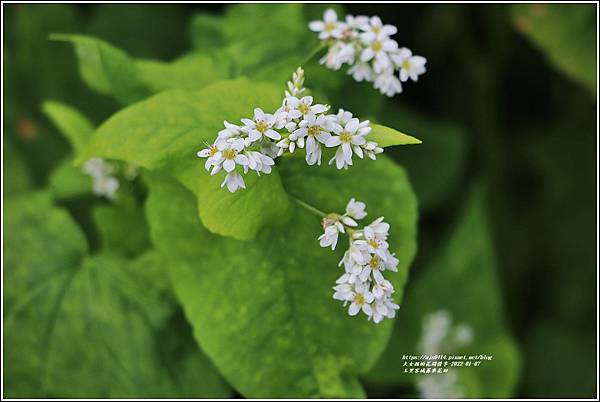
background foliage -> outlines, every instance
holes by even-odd
[[[95,129],[120,109],[157,93],[172,90],[125,109],[150,117],[164,105],[189,103],[203,111],[202,100],[182,98],[178,90],[201,90],[211,108],[228,90],[210,83],[245,76],[250,80],[244,100],[273,103],[290,73],[318,43],[305,24],[321,15],[324,5],[52,5],[12,4],[4,7],[4,123],[3,127],[4,193],[4,397],[202,397],[307,395],[397,397],[416,396],[413,379],[401,375],[401,355],[415,350],[424,314],[442,308],[474,328],[473,353],[495,354],[494,365],[460,374],[465,395],[476,397],[593,397],[596,386],[596,173],[596,11],[593,5],[345,5],[347,13],[377,15],[399,28],[398,41],[428,58],[428,73],[394,99],[383,98],[368,85],[321,67],[314,60],[306,65],[308,83],[322,100],[421,138],[423,145],[385,149],[390,158],[362,170],[390,178],[362,190],[356,183],[361,171],[353,169],[345,180],[349,193],[312,192],[308,184],[330,187],[331,178],[288,161],[280,168],[283,180],[272,174],[283,195],[305,196],[326,208],[337,209],[350,194],[358,194],[387,216],[409,216],[392,226],[408,240],[397,240],[407,266],[415,252],[411,219],[416,219],[416,205],[404,169],[418,198],[418,247],[400,312],[393,326],[377,330],[352,320],[339,321],[333,333],[319,333],[320,321],[332,313],[317,309],[330,294],[326,287],[290,324],[290,312],[316,275],[329,284],[336,275],[323,272],[315,241],[318,229],[302,211],[293,213],[290,222],[307,229],[298,244],[310,244],[303,258],[318,264],[287,260],[282,256],[300,252],[283,243],[265,259],[269,233],[261,233],[252,247],[237,240],[219,240],[199,224],[199,218],[213,233],[231,230],[229,222],[206,221],[217,212],[205,210],[192,168],[144,153],[143,132],[136,147],[105,148],[108,156],[163,170],[123,184],[119,201],[112,204],[91,195],[89,178],[72,164],[85,150]],[[283,209],[248,217],[248,226],[228,235],[240,238],[254,237],[255,223],[279,218],[289,212],[282,195]],[[288,300],[268,312],[279,332],[246,333],[275,298]],[[246,294],[237,274],[255,280],[259,270],[274,293]],[[107,135],[137,135],[116,116],[99,130]],[[221,295],[230,288],[237,311],[222,310]],[[261,378],[251,365],[272,369],[269,379]],[[240,118],[248,107],[242,100],[231,113]],[[306,342],[310,365],[304,356],[293,342]],[[209,261],[204,272],[191,269],[198,260]],[[369,340],[362,343],[344,337],[350,332]],[[286,370],[277,370],[282,355],[286,358]],[[314,183],[294,179],[309,173]],[[197,244],[216,245],[210,254]],[[248,256],[235,262],[239,248]],[[236,320],[216,319],[227,313]],[[387,191],[387,199],[372,196]],[[220,266],[238,267],[235,273]]]

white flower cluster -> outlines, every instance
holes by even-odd
[[[460,324],[453,326],[450,314],[445,310],[439,310],[425,316],[423,320],[423,330],[421,339],[418,346],[420,353],[424,355],[433,356],[445,353],[454,353],[458,348],[466,346],[472,342],[473,338],[473,330],[468,324]],[[439,374],[421,377],[417,382],[417,386],[423,399],[440,399],[445,398],[458,399],[464,397],[459,385],[457,373],[451,369],[442,375]]]
[[[241,118],[242,126],[224,121],[225,128],[219,132],[215,142],[198,152],[196,156],[206,158],[205,167],[213,176],[224,169],[227,174],[221,186],[226,186],[231,193],[245,187],[245,181],[235,166],[240,166],[245,175],[252,169],[258,174],[269,174],[276,158],[287,152],[292,153],[298,148],[306,150],[305,160],[310,165],[321,164],[323,146],[337,149],[329,164],[335,163],[338,170],[352,165],[353,153],[362,159],[365,155],[375,161],[376,155],[384,151],[376,142],[365,139],[371,130],[368,121],[360,121],[347,111],[340,109],[337,114],[327,114],[330,106],[314,103],[313,96],[302,96],[304,90],[304,71],[299,67],[289,82],[281,107],[272,114],[265,113],[261,108],[255,108],[253,119]]]
[[[387,239],[390,226],[381,217],[361,229],[357,229],[358,225],[356,221],[365,218],[367,214],[364,203],[351,199],[347,205],[344,215],[334,214],[329,214],[322,221],[324,232],[318,239],[322,247],[330,247],[335,250],[340,233],[347,233],[349,237],[349,246],[339,264],[344,266],[345,273],[337,279],[333,298],[344,302],[344,306],[349,305],[348,314],[354,316],[361,311],[377,324],[385,318],[393,318],[399,306],[393,302],[392,295],[395,291],[392,283],[385,279],[383,275],[383,271],[390,271],[397,272],[398,259],[388,249]]]
[[[402,82],[406,82],[409,78],[416,83],[418,76],[424,73],[426,61],[424,57],[412,54],[411,50],[405,47],[400,48],[397,42],[390,37],[398,31],[394,25],[384,25],[378,16],[369,17],[347,15],[345,21],[338,21],[337,13],[332,9],[325,10],[323,21],[313,21],[309,23],[309,28],[313,31],[319,33],[319,38],[328,44],[328,52],[319,62],[329,68],[337,71],[345,64],[349,65],[348,73],[357,81],[373,82],[375,89],[390,97],[402,91]]]
[[[81,170],[86,174],[92,177],[93,183],[92,191],[95,195],[102,196],[110,200],[116,199],[117,195],[116,193],[119,187],[119,180],[114,176],[115,172],[115,168],[103,159],[98,157],[94,157],[86,161],[82,166]]]

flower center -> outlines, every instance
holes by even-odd
[[[367,242],[372,248],[377,249],[379,247],[379,243],[374,239],[370,239],[372,240],[368,240],[368,242]]]
[[[303,114],[305,114],[309,113],[310,109],[310,106],[304,103],[302,103],[298,106],[298,110]]]
[[[260,132],[260,133],[264,133],[268,128],[268,124],[264,121],[258,121],[256,124],[256,130]]]
[[[381,27],[377,26],[373,26],[372,29],[373,32],[377,34],[381,31]]]
[[[209,157],[211,157],[215,155],[218,151],[217,147],[213,146],[211,146],[209,153]]]
[[[315,126],[317,125],[308,127],[308,135],[313,137],[319,134],[320,130],[320,126]]]
[[[225,159],[229,159],[230,160],[235,158],[237,154],[237,153],[235,150],[231,149],[227,149],[223,151],[223,155]]]
[[[326,32],[330,32],[334,30],[336,26],[336,23],[332,22],[328,22],[327,24],[326,22],[324,29]]]
[[[378,256],[374,255],[369,262],[369,266],[374,270],[376,270],[379,268],[380,264],[380,260]]]
[[[408,59],[402,62],[402,68],[405,70],[410,70],[411,67],[410,62]]]
[[[352,137],[351,134],[345,131],[343,131],[340,135],[340,141],[344,143],[348,143],[351,142]]]
[[[363,295],[361,294],[357,294],[355,297],[355,303],[359,305],[363,305],[365,303],[365,299]]]
[[[380,41],[374,41],[371,46],[373,50],[373,51],[378,52],[382,49],[382,45]]]

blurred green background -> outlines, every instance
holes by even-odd
[[[308,86],[313,72],[332,104],[378,120],[424,140],[422,146],[388,150],[407,170],[420,202],[419,251],[412,268],[400,317],[412,315],[411,300],[430,297],[440,301],[432,304],[480,321],[483,329],[496,311],[500,322],[488,326],[515,338],[520,364],[506,363],[514,373],[499,396],[530,397],[595,397],[596,386],[597,268],[596,264],[597,178],[596,6],[590,4],[568,5],[531,4],[519,5],[407,5],[347,4],[342,9],[351,14],[380,15],[386,23],[397,25],[396,41],[427,58],[427,73],[392,100],[377,95],[368,83],[355,83],[341,72],[327,72],[313,61],[307,68]],[[49,184],[51,173],[69,152],[69,145],[40,109],[43,101],[51,98],[75,106],[98,125],[120,107],[114,98],[93,92],[79,79],[77,60],[70,45],[48,41],[49,33],[81,33],[101,38],[136,58],[170,61],[195,47],[197,51],[220,46],[218,35],[208,42],[197,32],[210,29],[211,16],[228,14],[230,5],[58,5],[4,4],[4,110],[3,143],[5,199]],[[99,248],[99,229],[94,226],[90,204],[98,202],[87,196],[60,200],[85,230],[92,248]],[[369,396],[386,397],[414,396],[412,386],[399,378],[374,375],[364,379]],[[432,272],[444,261],[450,260],[461,270],[462,262],[472,264],[468,272],[448,274],[447,282],[457,286],[452,289],[435,288]],[[324,5],[304,7],[306,21],[321,16]],[[410,331],[398,326],[388,348],[405,350],[394,341]],[[497,295],[488,312],[474,308],[491,294]],[[379,369],[389,372],[399,362],[381,362]],[[502,387],[491,380],[479,387]],[[490,271],[490,277],[478,277],[484,269]],[[134,247],[144,248],[144,237]],[[492,391],[475,395],[495,395]]]

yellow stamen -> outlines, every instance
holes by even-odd
[[[215,155],[218,151],[218,148],[214,146],[211,146],[209,153],[209,157],[211,157]]]
[[[340,141],[344,143],[350,143],[352,139],[352,138],[351,134],[345,131],[343,131],[340,135]]]
[[[235,150],[229,149],[227,149],[223,151],[223,155],[225,159],[233,159],[236,157],[237,153]]]
[[[320,126],[310,126],[307,131],[309,136],[313,136],[313,137],[319,134],[320,130]]]
[[[334,30],[336,26],[336,23],[330,22],[328,23],[326,23],[324,29],[326,32],[330,32]]]
[[[379,246],[379,244],[375,239],[371,239],[370,241],[369,239],[367,243],[373,248],[377,249]]]
[[[411,67],[410,62],[408,59],[406,60],[404,60],[402,64],[402,68],[405,70],[410,70]]]
[[[371,46],[372,48],[375,52],[379,52],[382,48],[382,45],[380,41],[374,41]]]
[[[298,107],[298,109],[302,114],[306,114],[310,112],[310,106],[306,105],[308,104],[301,103]]]
[[[267,123],[263,121],[260,121],[256,123],[256,130],[262,133],[266,132],[268,128],[268,124]]]
[[[365,302],[364,296],[361,294],[357,294],[355,297],[355,303],[359,305],[363,305]]]
[[[380,260],[378,256],[374,255],[369,262],[369,266],[374,270],[380,269],[379,268],[380,264]]]

